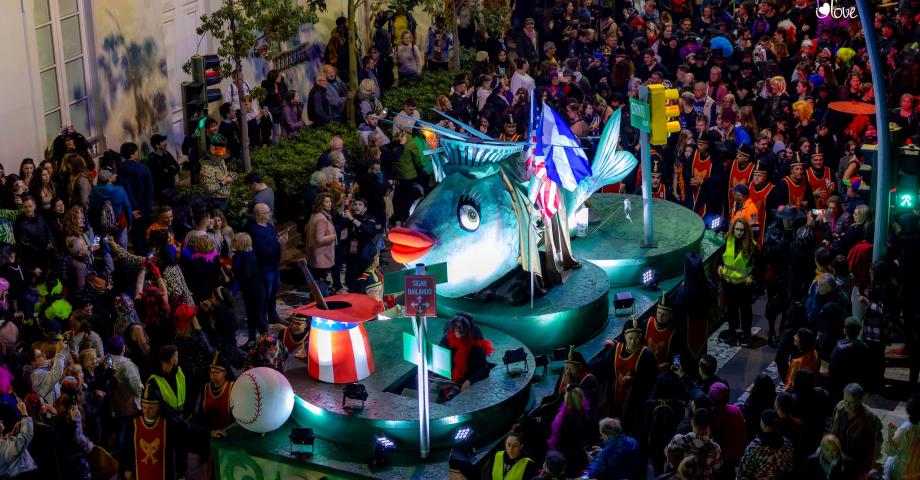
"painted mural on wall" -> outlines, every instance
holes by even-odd
[[[97,126],[109,141],[110,147],[119,145],[122,141],[145,139],[154,133],[167,129],[168,107],[167,97],[168,87],[168,77],[165,53],[161,45],[163,34],[159,2],[125,2],[121,0],[95,0],[93,4],[96,45],[96,62],[99,80],[99,103],[101,110]]]

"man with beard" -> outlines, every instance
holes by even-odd
[[[379,235],[383,234],[383,228],[374,216],[368,214],[366,199],[360,197],[353,200],[351,210],[346,209],[343,214],[343,221],[346,222],[345,237],[338,240],[345,245],[345,259],[346,273],[345,277],[346,285],[350,290],[354,290],[356,281],[366,266],[362,260],[362,254],[366,246],[373,244]]]

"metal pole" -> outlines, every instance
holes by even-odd
[[[428,458],[430,451],[429,416],[429,402],[427,358],[427,318],[416,314],[415,319],[418,325],[417,330],[417,336],[419,352],[418,377],[419,426],[420,442],[420,456],[423,460]],[[420,263],[415,266],[415,275],[425,275],[425,265]],[[418,305],[418,314],[424,309],[424,305]]]
[[[873,261],[883,259],[887,252],[887,237],[889,225],[889,215],[890,203],[889,199],[890,183],[891,140],[888,119],[887,102],[883,72],[885,66],[879,54],[879,48],[872,20],[872,11],[867,0],[856,0],[857,10],[863,30],[869,57],[874,93],[876,124],[878,135],[878,150],[875,163],[873,167],[876,178],[876,184],[872,186],[874,190],[876,208],[873,247]]]
[[[641,156],[643,209],[644,235],[641,246],[644,248],[655,248],[654,235],[652,205],[651,180],[651,168],[649,135],[645,130],[640,130],[640,150]],[[648,88],[645,86],[639,86],[639,99],[648,104]]]
[[[527,240],[526,238],[527,248],[527,260],[530,272],[530,308],[533,309],[534,305],[535,278],[534,266],[531,261],[532,257],[530,236],[535,225],[536,218],[533,214],[528,216],[533,220],[528,220]],[[527,148],[535,149],[534,111],[536,107],[534,100],[534,90],[530,90],[530,103],[527,134],[529,142]],[[533,207],[528,202],[528,208],[532,214]],[[535,151],[531,154],[535,157]],[[529,177],[527,181],[532,181]]]

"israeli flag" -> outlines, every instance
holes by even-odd
[[[536,156],[545,156],[547,174],[552,181],[569,191],[574,191],[581,180],[586,177],[592,175],[590,163],[578,140],[571,131],[562,117],[544,102],[541,118],[537,125],[537,135]]]

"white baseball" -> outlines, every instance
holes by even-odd
[[[294,394],[290,383],[282,373],[267,367],[259,367],[244,371],[234,383],[230,396],[230,409],[235,419],[244,428],[255,433],[264,433],[274,431],[287,421],[292,412],[294,404]]]

